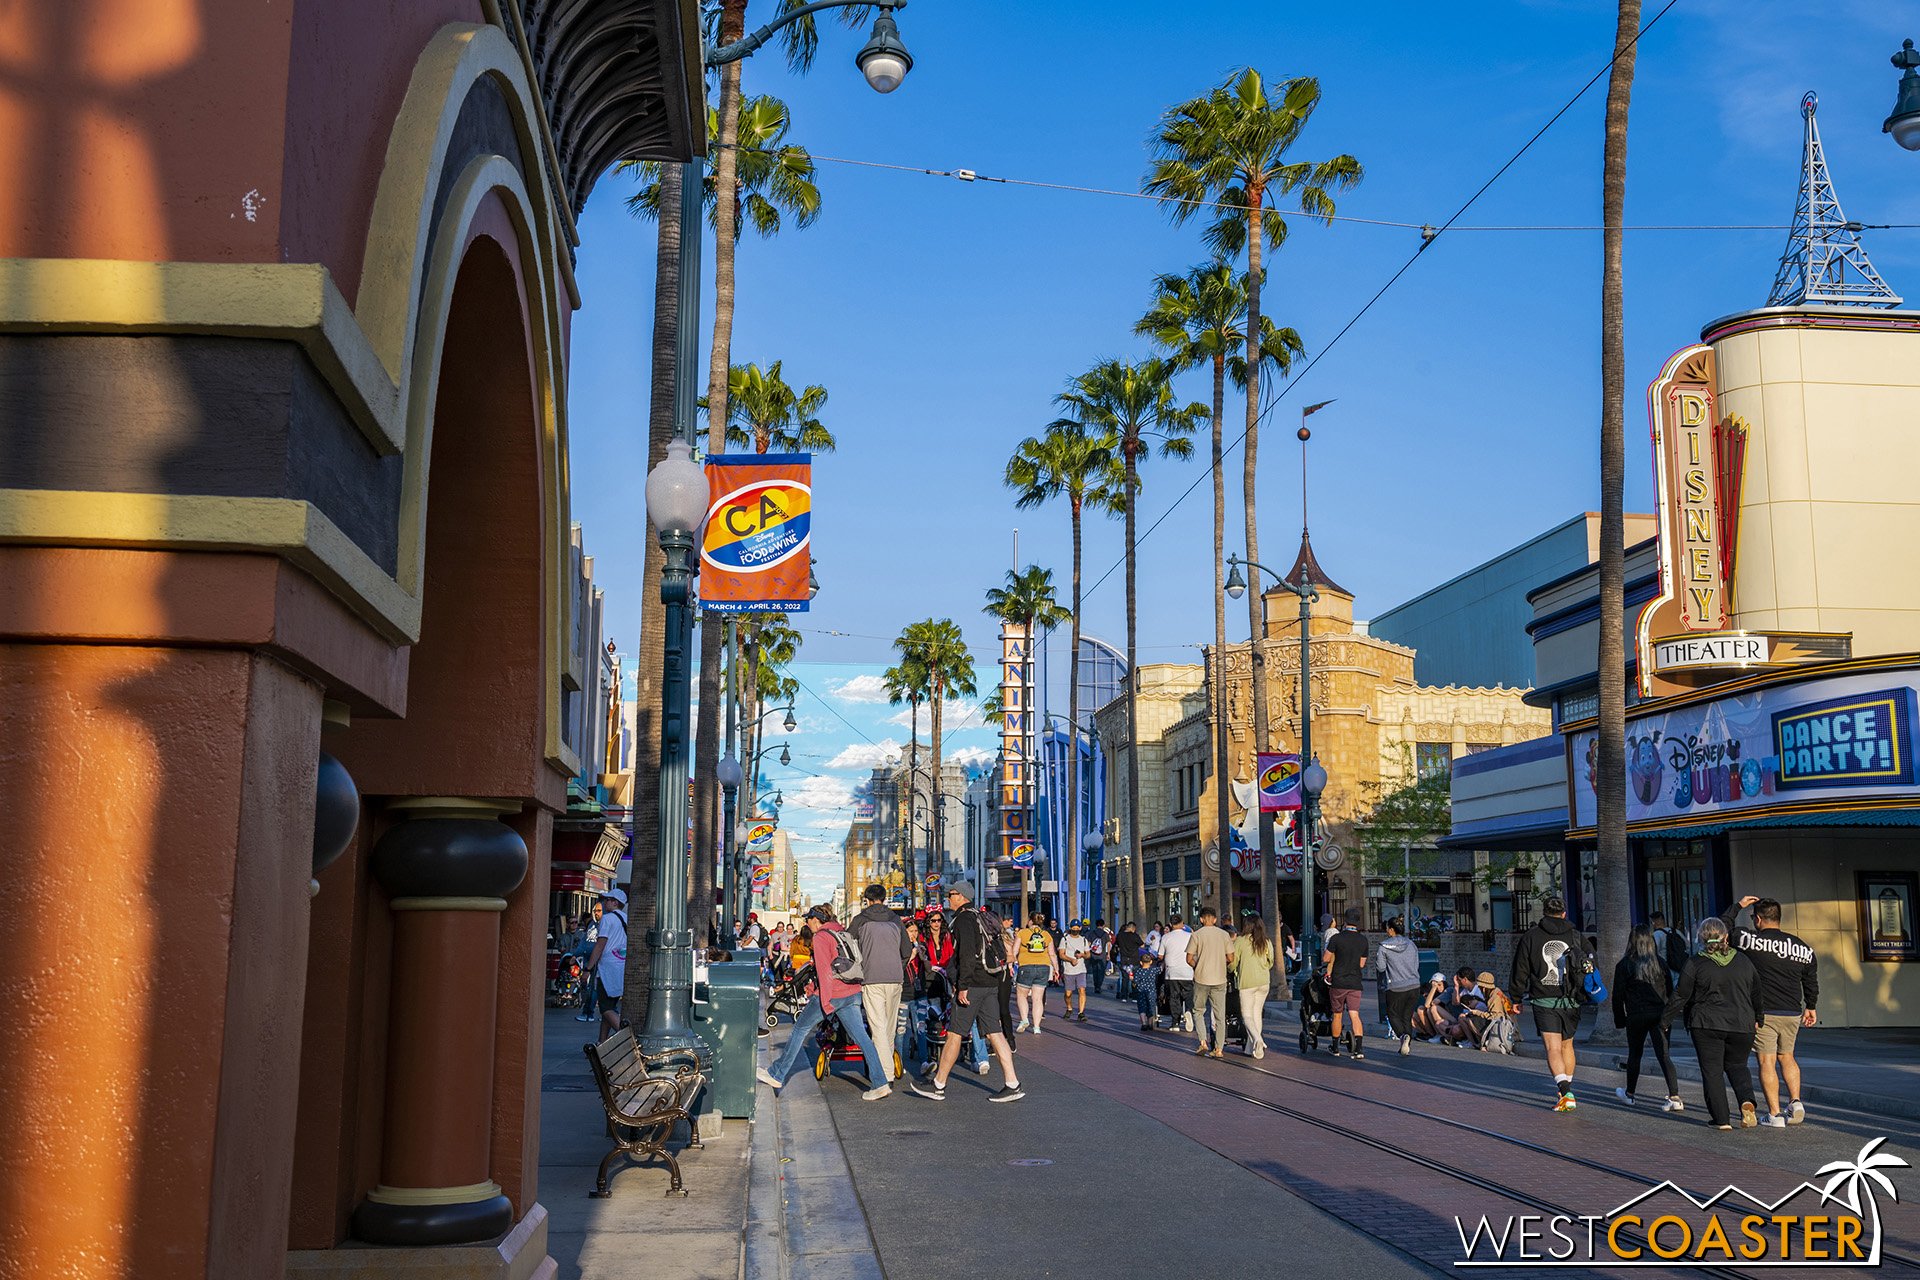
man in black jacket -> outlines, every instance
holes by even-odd
[[[1764,1017],[1756,1031],[1755,1044],[1761,1070],[1761,1083],[1771,1114],[1766,1122],[1771,1128],[1802,1123],[1805,1112],[1800,1098],[1801,1074],[1794,1052],[1799,1029],[1815,1026],[1818,986],[1816,953],[1808,943],[1780,928],[1782,905],[1776,900],[1748,895],[1738,900],[1738,909],[1726,920],[1738,950],[1747,955],[1757,969]],[[1780,1103],[1780,1077],[1784,1075],[1790,1101],[1784,1115]]]
[[[973,904],[973,886],[957,881],[947,889],[947,904],[952,917],[949,931],[954,945],[951,972],[955,998],[941,1055],[931,1076],[908,1083],[910,1091],[930,1100],[945,1101],[948,1078],[977,1023],[1003,1073],[1004,1087],[989,1097],[992,1102],[1009,1102],[1024,1097],[1016,1073],[1001,1014],[1000,984],[1010,968],[1011,949],[998,922],[984,920]]]
[[[1589,964],[1582,936],[1566,918],[1565,902],[1554,895],[1543,900],[1543,919],[1524,934],[1515,955],[1508,992],[1518,1008],[1531,1007],[1558,1094],[1553,1110],[1565,1112],[1577,1109],[1572,1087],[1576,1066],[1574,1040],[1579,1024],[1583,976]]]

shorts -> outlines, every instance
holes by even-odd
[[[948,1028],[951,1033],[965,1037],[976,1027],[984,1037],[1004,1033],[1004,1024],[1001,1017],[999,987],[974,987],[966,989],[967,1002],[963,1003],[956,999],[950,1007]]]
[[[596,975],[595,982],[599,995],[599,1003],[603,1011],[608,1010],[618,1013],[623,992],[610,991],[603,980]]]
[[[1535,1028],[1542,1035],[1557,1035],[1572,1040],[1577,1033],[1581,1017],[1581,1010],[1577,1005],[1570,1007],[1544,1007],[1536,1002],[1531,1008]]]
[[[1051,969],[1045,965],[1020,965],[1017,970],[1016,983],[1021,986],[1047,986],[1051,978]]]
[[[1359,989],[1349,989],[1331,988],[1330,993],[1330,1003],[1332,1014],[1348,1013],[1358,1017],[1361,1009],[1362,993]]]
[[[1794,1051],[1798,1033],[1802,1024],[1801,1016],[1790,1014],[1765,1014],[1763,1024],[1757,1029],[1755,1037],[1755,1050],[1760,1054],[1772,1056],[1791,1055]]]
[[[1064,990],[1069,992],[1077,990],[1084,990],[1087,985],[1087,975],[1083,973],[1066,973],[1061,977]]]

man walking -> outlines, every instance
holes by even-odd
[[[1347,928],[1332,934],[1324,947],[1321,958],[1330,990],[1332,1051],[1337,1056],[1344,1054],[1355,1060],[1364,1060],[1364,1024],[1360,1009],[1369,948],[1364,935],[1358,929],[1360,913],[1358,908],[1349,908],[1346,913]],[[1343,1031],[1350,1018],[1351,1032]]]
[[[1063,990],[1064,1016],[1082,1022],[1087,1021],[1086,1012],[1088,969],[1091,953],[1091,943],[1085,935],[1084,922],[1076,919],[1071,922],[1068,933],[1058,941],[1057,948]]]
[[[1143,940],[1134,922],[1127,920],[1114,940],[1112,948],[1113,960],[1118,969],[1116,998],[1124,1000],[1134,997],[1133,974],[1143,947]]]
[[[1157,951],[1163,962],[1161,985],[1166,990],[1170,1027],[1192,1032],[1193,970],[1186,951],[1193,932],[1185,926],[1179,914],[1170,914],[1166,931],[1161,936]]]
[[[1195,1054],[1223,1058],[1226,1039],[1226,1002],[1228,962],[1232,947],[1232,937],[1216,925],[1217,913],[1210,907],[1199,911],[1198,919],[1201,927],[1190,935],[1185,957],[1192,970],[1195,997],[1194,1026],[1198,1041]],[[1211,1048],[1208,1027],[1209,1014],[1212,1020]]]
[[[1575,1036],[1580,1022],[1580,995],[1588,962],[1582,937],[1567,919],[1564,901],[1555,895],[1543,900],[1544,918],[1524,934],[1514,957],[1509,992],[1517,1010],[1530,1006],[1558,1094],[1553,1110],[1566,1113],[1578,1107],[1572,1089],[1575,1070]]]
[[[983,922],[973,903],[973,888],[964,881],[948,886],[947,901],[952,917],[954,999],[945,1044],[931,1077],[908,1082],[911,1092],[934,1101],[945,1101],[947,1082],[964,1043],[978,1026],[1003,1073],[1004,1086],[989,1097],[990,1102],[1010,1102],[1025,1097],[1016,1074],[1002,1019],[1000,988],[1012,965],[1005,931]]]
[[[863,893],[864,907],[849,926],[862,954],[863,966],[861,1005],[869,1030],[881,1052],[882,1063],[888,1083],[894,1078],[898,1038],[898,1022],[907,961],[912,953],[912,945],[896,914],[885,905],[886,891],[880,884],[869,885]]]
[[[809,909],[806,918],[814,922],[812,961],[817,981],[815,993],[796,1015],[788,1041],[771,1068],[759,1068],[757,1078],[777,1091],[782,1088],[802,1058],[813,1053],[813,1031],[830,1013],[862,1053],[867,1069],[867,1088],[862,1095],[867,1102],[887,1098],[891,1090],[879,1052],[869,1034],[862,1009],[860,980],[857,976],[843,975],[844,959],[863,958],[844,951],[843,940],[849,936],[828,905],[820,904]]]
[[[1662,965],[1667,969],[1671,981],[1676,984],[1685,968],[1691,951],[1683,930],[1669,927],[1665,914],[1656,910],[1649,915],[1649,926],[1652,930],[1656,953]]]
[[[1727,922],[1738,950],[1746,954],[1757,970],[1764,1018],[1755,1035],[1763,1091],[1769,1107],[1768,1127],[1803,1123],[1805,1111],[1801,1099],[1801,1072],[1794,1053],[1799,1029],[1815,1026],[1818,993],[1817,958],[1811,945],[1780,927],[1782,905],[1776,900],[1748,895],[1738,899],[1738,909]],[[1780,1077],[1784,1075],[1790,1102],[1783,1113],[1780,1098]]]
[[[623,994],[628,942],[625,914],[627,895],[625,890],[614,886],[601,895],[598,905],[602,908],[595,941],[585,966],[590,976],[589,983],[597,998],[600,1009],[600,1039],[604,1040],[619,1031],[621,1021],[620,1004]]]
[[[1096,918],[1088,933],[1089,953],[1087,963],[1092,992],[1096,996],[1102,994],[1108,968],[1108,960],[1112,946],[1112,937],[1105,925],[1103,918]]]
[[[1402,918],[1392,917],[1385,921],[1387,937],[1380,945],[1376,957],[1377,970],[1383,987],[1387,1017],[1392,1034],[1399,1039],[1399,1053],[1403,1056],[1411,1055],[1412,1033],[1411,1016],[1421,991],[1419,950],[1403,933]]]

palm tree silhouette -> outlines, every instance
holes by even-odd
[[[1880,1217],[1874,1190],[1876,1186],[1892,1200],[1897,1201],[1897,1193],[1892,1182],[1881,1170],[1910,1167],[1909,1162],[1900,1157],[1876,1150],[1888,1140],[1883,1136],[1870,1141],[1852,1161],[1840,1160],[1823,1165],[1816,1173],[1816,1177],[1831,1176],[1821,1192],[1823,1200],[1836,1200],[1856,1215],[1871,1216],[1873,1242],[1865,1265],[1878,1265],[1880,1258]]]

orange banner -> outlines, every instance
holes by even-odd
[[[804,612],[809,608],[811,496],[809,454],[713,455],[706,460],[710,496],[701,549],[699,597],[702,610],[717,612],[775,611]]]

